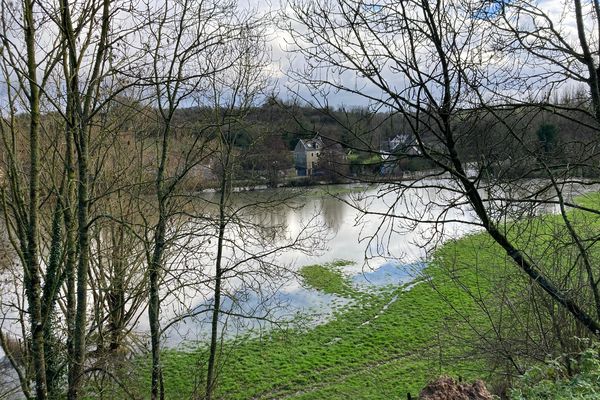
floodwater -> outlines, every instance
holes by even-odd
[[[232,269],[225,280],[225,298],[222,303],[225,312],[222,318],[222,327],[228,337],[290,322],[312,325],[328,320],[333,311],[348,304],[349,300],[320,292],[304,286],[295,273],[303,265],[332,263],[338,260],[352,261],[351,265],[339,267],[359,290],[370,290],[379,286],[408,283],[418,275],[433,248],[445,240],[461,236],[478,228],[473,214],[464,207],[444,208],[454,194],[434,188],[415,188],[400,194],[385,186],[339,185],[305,190],[285,189],[235,194],[230,212],[241,208],[248,212],[241,212],[236,224],[232,226],[225,253],[226,265]],[[165,318],[182,318],[166,330],[166,345],[173,346],[206,340],[208,333],[209,310],[212,303],[212,281],[186,289],[187,305],[177,302],[167,302],[164,312]],[[196,258],[196,252],[179,254],[175,263],[189,265],[209,276],[214,273],[215,247],[205,249],[202,259]],[[252,203],[267,202],[270,206],[243,209]],[[269,253],[260,261],[251,258],[254,253]],[[238,228],[244,222],[258,225],[244,230]],[[270,203],[274,198],[285,198],[285,204]],[[206,228],[187,227],[192,231],[199,231]],[[142,321],[139,329],[145,329]]]
[[[419,185],[399,193],[391,186],[341,185],[303,189],[280,189],[233,193],[228,202],[223,257],[223,294],[220,324],[222,337],[233,337],[239,334],[254,334],[274,326],[313,326],[328,320],[334,311],[347,306],[351,300],[323,293],[304,286],[296,272],[304,265],[330,263],[340,260],[351,261],[351,265],[339,267],[358,290],[372,290],[382,286],[408,283],[417,277],[434,249],[448,239],[456,238],[480,229],[474,214],[452,190],[449,180],[420,181]],[[171,347],[195,346],[208,340],[209,325],[217,250],[216,222],[218,193],[196,194],[187,217],[176,222],[170,232],[174,238],[166,262],[161,314],[164,344]],[[144,342],[148,335],[147,314],[138,312],[132,332]],[[570,196],[597,188],[587,187],[567,190]],[[5,374],[0,380],[0,386],[15,378],[14,374]],[[553,206],[530,211],[535,213],[556,211]],[[3,329],[10,329],[11,321],[6,318],[2,321]],[[10,303],[8,297],[2,301],[2,307]],[[11,314],[3,309],[5,317]]]
[[[381,286],[407,283],[417,278],[435,248],[444,242],[481,229],[474,213],[466,204],[465,199],[450,189],[453,184],[448,180],[422,180],[417,185],[401,192],[393,186],[340,185],[305,189],[282,189],[235,193],[228,211],[236,216],[228,226],[224,255],[225,263],[223,313],[221,320],[222,335],[226,337],[255,332],[292,321],[309,326],[328,320],[334,311],[347,306],[350,300],[314,290],[303,285],[296,273],[300,267],[313,264],[328,264],[342,259],[353,263],[339,268],[359,290],[371,290]],[[176,324],[165,323],[165,342],[169,347],[207,341],[211,305],[216,251],[214,238],[206,248],[206,237],[215,233],[191,220],[188,226],[190,232],[202,232],[203,251],[182,252],[172,259],[172,265],[185,265],[197,273],[196,282],[202,282],[177,293],[177,301],[165,301],[163,311],[165,321],[176,319]],[[524,206],[517,203],[499,205],[498,209],[510,209],[512,214],[505,217],[511,219],[557,211],[555,205]],[[563,192],[569,198],[594,188],[570,187]],[[520,195],[514,186],[504,189],[501,193],[517,199]],[[523,186],[526,191],[535,190],[538,182],[532,180]],[[215,202],[217,193],[207,195],[204,201]],[[144,332],[143,318],[138,330]],[[210,214],[215,214],[215,210],[206,210]]]
[[[286,188],[252,191],[235,191],[227,201],[226,213],[227,218],[223,249],[223,286],[221,330],[224,337],[257,332],[264,328],[295,323],[310,326],[327,320],[333,312],[349,304],[350,300],[338,296],[326,294],[305,286],[296,273],[304,265],[333,263],[341,259],[352,263],[339,268],[359,290],[371,290],[380,286],[404,284],[417,277],[434,249],[446,240],[459,237],[480,228],[464,200],[451,190],[451,181],[441,179],[423,180],[401,192],[393,185],[338,185],[299,189]],[[166,272],[162,286],[161,321],[166,346],[177,346],[206,341],[208,337],[210,314],[213,303],[214,278],[217,255],[217,222],[219,193],[195,193],[190,199],[186,217],[174,222],[169,235],[173,238],[170,252],[166,256]],[[145,342],[149,332],[146,311],[137,311],[131,331]],[[11,322],[9,309],[1,309],[5,316],[1,328],[18,336],[19,328]],[[142,264],[138,269],[132,267],[126,279],[139,280],[145,268]],[[8,296],[2,304],[8,304]]]

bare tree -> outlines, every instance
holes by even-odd
[[[53,3],[25,1],[20,3],[2,2],[2,39],[3,43],[2,70],[8,94],[4,102],[3,131],[3,151],[9,184],[3,190],[5,216],[9,229],[9,237],[22,264],[29,329],[23,329],[23,335],[31,345],[29,357],[35,365],[35,398],[55,398],[62,389],[55,359],[61,349],[50,350],[49,336],[54,335],[62,328],[56,318],[55,308],[65,282],[67,357],[69,375],[69,398],[78,398],[82,383],[86,356],[87,316],[88,311],[89,231],[92,221],[89,208],[94,188],[90,180],[92,162],[89,155],[90,144],[94,143],[95,135],[105,129],[101,115],[107,104],[129,84],[114,78],[115,70],[123,66],[122,54],[113,46],[131,32],[131,27],[122,27],[115,33],[116,21],[125,12],[119,3],[93,1],[79,4]],[[26,397],[32,396],[27,383],[31,378],[27,370],[21,377],[21,385]],[[29,158],[27,168],[22,168],[25,156]],[[101,27],[97,35],[97,23]]]
[[[157,108],[157,128],[155,190],[157,205],[157,219],[152,228],[152,238],[148,252],[149,300],[149,314],[152,354],[152,371],[151,394],[153,399],[164,398],[160,357],[160,288],[165,272],[165,253],[171,240],[168,231],[174,215],[181,212],[181,204],[176,201],[175,193],[191,169],[208,155],[204,150],[205,136],[198,134],[182,159],[184,163],[173,170],[169,169],[170,143],[177,130],[174,120],[175,113],[183,105],[193,104],[194,96],[205,88],[212,76],[230,68],[234,59],[226,51],[228,44],[238,38],[240,28],[235,24],[232,15],[236,8],[235,2],[202,1],[197,3],[185,1],[180,3],[167,4],[157,7],[148,4],[145,18],[150,28],[147,46],[150,51],[151,74],[148,80],[152,87],[151,104]]]
[[[250,109],[265,92],[268,84],[264,71],[268,63],[263,45],[264,41],[259,23],[254,22],[252,28],[247,24],[241,31],[238,39],[230,48],[230,52],[235,55],[235,61],[230,69],[221,74],[215,75],[212,80],[212,95],[218,141],[216,150],[219,181],[217,244],[217,252],[215,260],[215,274],[209,357],[207,368],[206,389],[204,398],[211,400],[216,380],[216,362],[219,333],[219,319],[222,312],[221,305],[223,278],[228,269],[225,261],[227,256],[224,252],[228,245],[224,242],[229,239],[225,236],[229,225],[234,222],[230,213],[232,188],[234,184],[234,168],[236,164],[236,141],[244,125],[243,120]]]
[[[385,213],[375,213],[391,222],[386,233],[394,233],[400,224],[429,223],[439,232],[446,222],[457,220],[450,211],[467,205],[476,214],[476,221],[461,220],[484,228],[515,266],[591,335],[599,335],[600,317],[596,301],[598,290],[590,249],[596,241],[596,235],[587,236],[574,226],[568,209],[577,209],[597,215],[597,209],[574,204],[569,198],[568,190],[574,184],[589,185],[592,181],[576,177],[573,165],[586,166],[593,170],[597,159],[595,130],[597,126],[594,96],[596,78],[592,59],[586,56],[585,43],[588,31],[578,30],[579,46],[569,48],[555,36],[542,36],[560,32],[547,15],[540,15],[533,7],[529,12],[547,25],[542,29],[524,32],[519,17],[527,12],[520,3],[514,5],[474,2],[386,1],[369,4],[359,1],[341,0],[323,3],[311,1],[289,1],[286,21],[282,23],[289,33],[289,50],[304,55],[305,69],[292,72],[291,76],[308,89],[297,93],[321,109],[327,104],[329,93],[335,91],[365,102],[371,111],[399,119],[416,144],[419,157],[432,163],[434,170],[414,181],[393,180],[393,190],[397,192],[397,200]],[[510,220],[528,220],[549,205],[556,205],[572,246],[577,250],[579,257],[556,268],[515,233],[525,231]],[[553,154],[535,133],[549,116],[558,121],[569,121],[590,135],[563,135],[560,154]],[[563,106],[548,102],[548,88],[557,88],[574,77],[590,85],[591,103]],[[439,192],[436,201],[424,202],[419,210],[404,202],[403,193],[414,188],[428,188]],[[544,62],[529,69],[523,68],[534,52]],[[593,17],[592,13],[581,19],[581,5],[575,1],[577,21]],[[525,179],[543,177],[535,185]],[[514,35],[512,41],[505,41],[507,31]],[[377,149],[364,142],[365,148],[377,153]],[[500,14],[512,8],[514,15]],[[503,19],[503,26],[495,18]]]

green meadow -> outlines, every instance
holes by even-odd
[[[247,337],[225,342],[221,354],[217,396],[226,399],[344,399],[348,397],[366,399],[386,399],[404,396],[410,392],[415,396],[429,379],[441,374],[447,374],[469,378],[480,377],[480,364],[473,360],[460,360],[460,349],[450,345],[444,336],[444,318],[456,312],[447,302],[449,297],[465,312],[470,312],[472,308],[459,287],[444,284],[445,278],[433,261],[423,272],[427,277],[417,277],[413,283],[395,287],[374,288],[365,292],[354,288],[342,270],[345,262],[306,266],[299,273],[306,285],[318,290],[350,299],[349,305],[341,306],[328,322],[309,329],[274,330],[260,337]],[[195,391],[202,392],[206,348],[185,351],[167,350],[163,353],[165,387],[168,399],[189,398]],[[149,371],[147,359],[139,359],[137,373],[129,389],[140,394],[148,387]],[[465,242],[454,242],[447,245],[440,255],[453,251]],[[482,234],[462,239],[468,242],[483,240]]]
[[[225,399],[375,399],[406,398],[408,392],[415,396],[428,381],[440,375],[494,381],[494,372],[487,359],[480,357],[474,349],[478,339],[492,329],[489,316],[499,311],[493,306],[496,299],[518,298],[530,283],[483,231],[450,241],[436,250],[428,264],[411,283],[397,286],[358,288],[343,271],[348,262],[340,261],[329,264],[304,266],[298,272],[306,287],[349,300],[339,307],[329,321],[310,328],[274,329],[257,337],[244,337],[224,342],[219,360],[217,397]],[[550,249],[562,246],[567,249],[552,257],[551,263],[557,265],[573,257],[558,215],[544,215],[505,226],[507,233],[540,260],[549,261]],[[202,393],[206,348],[201,346],[192,350],[167,350],[163,353],[165,390],[169,399],[183,399]],[[147,391],[149,378],[148,358],[136,360],[138,367],[130,377],[129,389],[140,394]],[[570,214],[578,229],[597,229],[599,221],[597,216],[582,211]],[[600,197],[595,195],[581,200],[582,204],[596,203]],[[491,304],[488,309],[480,304]]]

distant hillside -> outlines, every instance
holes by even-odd
[[[327,108],[319,109],[271,98],[263,104],[252,109],[244,119],[242,131],[237,133],[236,146],[246,149],[242,168],[246,170],[266,170],[277,164],[278,169],[292,168],[291,156],[282,154],[293,150],[299,139],[309,139],[319,134],[326,143],[340,143],[348,154],[352,154],[351,160],[361,165],[379,155],[380,150],[389,148],[388,141],[398,135],[411,134],[413,129],[418,129],[429,151],[442,163],[449,163],[449,155],[445,153],[444,136],[438,133],[441,121],[420,119],[382,112],[374,113],[365,108],[342,109]],[[571,114],[558,116],[555,110],[541,111],[537,108],[514,105],[491,110],[483,109],[467,109],[457,113],[451,122],[455,131],[456,146],[463,160],[477,163],[480,169],[509,177],[519,175],[521,170],[534,177],[536,172],[531,170],[531,149],[537,149],[538,155],[550,161],[553,168],[563,169],[587,149],[595,135],[595,131],[581,123],[585,116],[573,111],[567,111]],[[196,126],[198,131],[202,131],[203,123],[213,111],[206,108],[189,108],[177,111],[176,119],[180,124]],[[596,171],[581,170],[570,173],[588,175],[597,175]],[[592,153],[590,158],[600,158],[598,154]]]
[[[401,128],[398,122],[399,118],[390,119],[389,115],[380,113],[376,114],[370,113],[363,109],[344,110],[320,109],[275,100],[271,100],[251,110],[246,120],[247,124],[251,125],[255,134],[279,136],[288,150],[292,150],[299,139],[307,139],[319,134],[326,140],[342,143],[346,147],[356,147],[367,151],[367,144],[378,149],[380,142],[394,136]],[[176,117],[180,123],[187,123],[194,124],[199,123],[209,110],[195,107],[179,110]]]

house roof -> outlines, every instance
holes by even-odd
[[[380,150],[384,153],[397,153],[411,155],[420,155],[421,153],[415,138],[411,135],[406,133],[402,133],[394,135],[394,137],[382,142]]]
[[[323,142],[321,138],[318,135],[314,137],[315,138],[305,140],[301,139],[299,140],[299,144],[304,147],[305,150],[320,150],[324,147]]]

